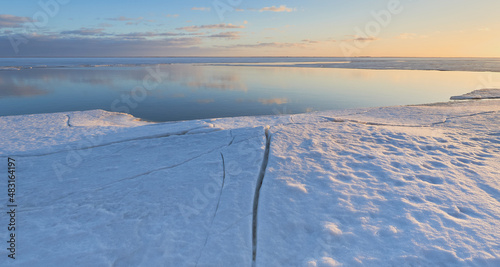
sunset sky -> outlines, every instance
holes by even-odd
[[[465,0],[419,1],[415,0],[390,0],[356,1],[348,0],[270,1],[256,0],[174,1],[156,0],[142,1],[126,0],[88,1],[72,0],[27,0],[23,1],[2,1],[0,11],[0,56],[179,56],[342,56],[493,57],[500,57],[500,20],[498,15],[500,0],[469,1]],[[38,3],[49,3],[44,7]]]

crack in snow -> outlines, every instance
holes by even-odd
[[[66,123],[68,127],[72,127],[71,123],[70,122],[70,116],[68,115],[66,115],[67,119]]]
[[[235,136],[233,136],[233,130],[230,130],[230,134],[232,138],[232,139],[229,144],[228,146],[231,146],[233,143],[235,139]]]
[[[214,214],[211,221],[208,233],[203,246],[197,259],[195,266],[198,266],[199,259],[200,259],[206,246],[206,245],[211,234],[211,230],[216,216],[219,208],[220,202],[224,187],[226,176],[225,164],[225,160],[222,152],[219,154],[221,155],[223,171],[222,183],[219,195],[218,200]]]
[[[337,122],[335,123],[349,122],[366,125],[377,126],[383,126],[402,127],[430,127],[432,126],[422,125],[415,125],[395,124],[380,123],[374,122],[368,122],[350,119],[334,118],[332,118],[323,116],[321,117],[325,119],[329,122]]]
[[[177,164],[175,164],[171,166],[164,167],[156,169],[130,177],[122,179],[109,183],[108,184],[94,190],[95,191],[99,191],[117,183],[128,180],[132,180],[138,178],[142,176],[148,175],[152,173],[164,170],[175,168],[185,164],[189,162],[216,151],[228,146],[229,145],[222,145],[224,146],[217,147],[213,149],[189,159]]]
[[[189,134],[189,132],[203,128],[208,128],[204,126],[203,126],[176,133],[160,134],[140,137],[122,140],[110,142],[98,145],[91,146],[78,148],[55,151],[47,153],[39,154],[32,154],[22,155],[24,154],[16,155],[10,155],[16,157],[38,157],[51,155],[65,152],[85,150],[89,149],[98,148],[111,145],[129,142],[135,141],[139,141],[155,139],[166,138],[173,136],[193,135],[200,134],[204,134],[211,133],[224,130],[223,129],[213,130],[215,131],[197,133]]]
[[[489,111],[485,112],[482,112],[470,114],[457,116],[451,117],[446,118],[444,121],[440,122],[433,123],[432,122],[431,127],[433,126],[447,123],[449,120],[453,119],[469,117],[473,117],[475,116],[482,115],[493,114],[498,112],[500,111]]]
[[[489,111],[487,112],[483,112],[464,115],[458,116],[448,117],[444,119],[444,120],[440,122],[436,122],[429,124],[420,125],[404,124],[394,124],[384,123],[370,122],[362,121],[351,119],[334,118],[322,116],[320,116],[330,122],[335,122],[339,123],[344,122],[349,122],[373,126],[383,126],[398,127],[421,128],[428,128],[447,123],[449,120],[458,118],[471,117],[475,116],[482,115],[497,113],[499,111]]]
[[[219,208],[221,198],[225,183],[226,176],[225,161],[224,157],[222,152],[219,154],[221,154],[223,170],[223,175],[222,184],[217,204],[216,209],[213,216],[211,224],[212,223],[213,225],[213,222],[216,216],[217,212]]]
[[[257,250],[257,224],[258,208],[260,193],[268,163],[270,151],[271,139],[270,127],[268,125],[265,130],[266,140],[266,144],[263,161],[257,182],[256,187],[253,204],[253,209],[252,232],[252,245],[253,251],[252,260],[253,258],[252,266],[255,266],[256,262]]]
[[[217,150],[219,150],[225,147],[227,147],[230,145],[222,145],[224,146],[217,147],[209,151],[196,156],[192,158],[186,160],[180,163],[169,166],[156,169],[129,177],[114,181],[105,185],[101,187],[90,189],[85,190],[82,192],[95,192],[100,191],[109,187],[117,183],[118,183],[129,180],[133,180],[146,175],[156,172],[164,170],[171,169],[178,167],[191,161],[211,153]],[[73,192],[55,200],[51,200],[51,202],[59,201],[77,193],[83,193],[81,192]],[[225,179],[225,163],[223,161],[224,170],[224,172],[223,183]],[[221,152],[221,155],[223,158],[222,154]]]

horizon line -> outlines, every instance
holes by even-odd
[[[354,58],[485,58],[483,59],[491,58],[500,59],[500,56],[485,57],[463,56],[455,56],[457,57],[445,56],[440,57],[438,56],[355,56],[351,57],[341,56],[0,56],[0,58],[347,58],[345,59]]]

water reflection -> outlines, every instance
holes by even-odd
[[[321,110],[425,103],[447,101],[450,96],[466,93],[475,89],[484,77],[500,81],[500,73],[418,71],[335,69],[280,67],[206,66],[183,64],[165,65],[157,67],[162,81],[155,89],[147,91],[147,95],[129,111],[132,115],[152,121],[169,121],[232,116],[255,115],[264,115],[280,113],[298,113]],[[0,72],[0,115],[10,115],[96,109],[110,110],[114,101],[130,94],[134,88],[144,86],[144,78],[152,71],[145,67],[111,67],[107,68],[51,68]],[[156,71],[156,66],[149,67]]]
[[[0,82],[0,98],[4,97],[15,96],[31,96],[45,94],[49,92],[40,89],[33,86],[25,85],[20,85],[12,83],[8,83],[1,81]]]
[[[16,78],[13,74],[12,76],[2,77],[0,75],[0,98],[4,97],[15,96],[31,96],[45,94],[48,92],[46,91],[31,85],[25,83],[25,80]]]
[[[274,105],[272,104],[280,105],[287,104],[289,101],[289,99],[285,98],[273,98],[271,99],[259,99],[258,102],[264,105]]]

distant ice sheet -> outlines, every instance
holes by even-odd
[[[161,64],[199,64],[244,66],[289,67],[328,68],[371,69],[416,70],[459,71],[490,72],[500,72],[500,58],[370,58],[354,58],[332,57],[313,58],[295,57],[189,57],[161,57],[159,58],[5,58],[0,60],[0,71],[5,70],[19,70],[37,68],[75,68],[124,67],[145,66]]]
[[[470,93],[458,96],[454,96],[449,99],[453,100],[457,100],[478,99],[493,99],[500,98],[500,89],[479,89],[481,90],[476,90]]]

